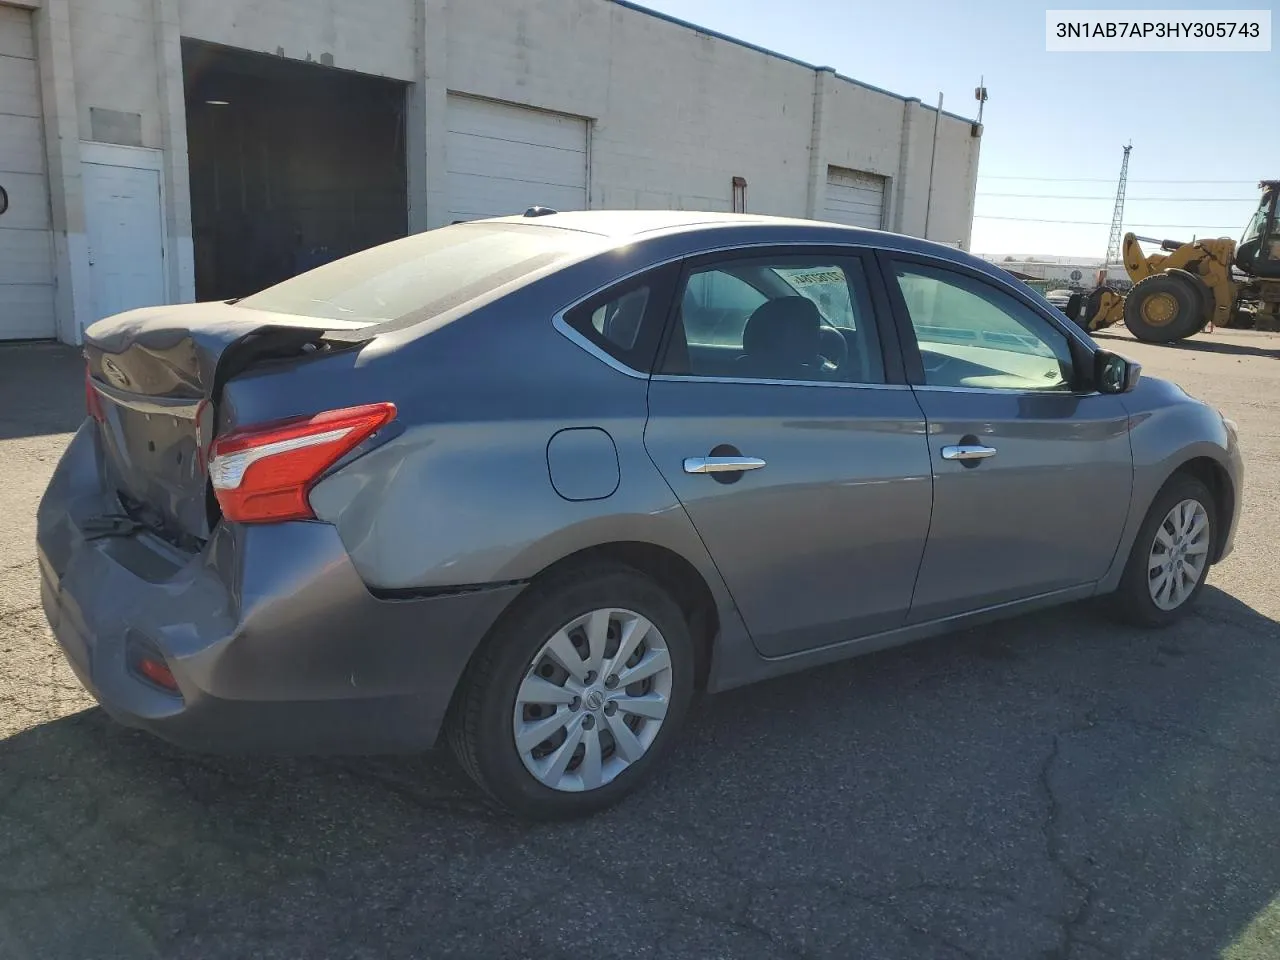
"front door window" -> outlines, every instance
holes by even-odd
[[[1036,391],[1071,391],[1073,384],[1073,360],[1066,335],[1014,297],[986,283],[955,272],[914,263],[896,263],[894,270],[918,343],[928,386]]]

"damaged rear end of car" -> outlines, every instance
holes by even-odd
[[[404,668],[418,655],[405,644],[419,604],[381,602],[363,584],[333,526],[315,521],[306,498],[313,483],[375,444],[396,415],[394,400],[374,399],[333,408],[305,389],[255,390],[253,402],[238,404],[236,378],[278,378],[294,387],[298,368],[360,351],[362,337],[334,340],[322,324],[217,305],[135,311],[91,327],[85,338],[87,417],[60,463],[37,513],[43,609],[78,678],[115,718],[196,750],[291,752],[320,743],[336,753],[417,749],[429,743],[436,722],[418,676]],[[383,637],[384,656],[357,657],[347,637]]]
[[[473,648],[453,638],[483,633],[520,588],[385,597],[364,582],[335,526],[315,517],[308,498],[314,485],[405,434],[404,406],[413,407],[422,385],[419,338],[582,246],[565,232],[467,225],[413,237],[335,262],[237,302],[147,308],[100,320],[84,332],[86,418],[62,457],[38,510],[37,541],[44,612],[78,679],[116,719],[187,747],[221,752],[372,753],[423,749],[434,744],[455,684]]]

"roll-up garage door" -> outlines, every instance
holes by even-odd
[[[51,338],[55,335],[51,220],[42,131],[42,114],[30,11],[0,5],[0,190],[0,207],[8,207],[0,216],[0,339]]]
[[[877,229],[881,229],[884,223],[884,207],[886,178],[876,175],[832,166],[828,168],[828,176],[824,209],[824,218],[829,221],[846,225]]]
[[[450,95],[448,105],[446,156],[450,222],[523,213],[529,206],[540,205],[563,211],[587,208],[587,122],[580,118],[464,96]]]

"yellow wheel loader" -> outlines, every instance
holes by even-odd
[[[1074,297],[1065,310],[1072,320],[1091,333],[1123,321],[1138,340],[1163,343],[1185,339],[1207,328],[1224,327],[1280,330],[1280,225],[1277,221],[1277,202],[1280,197],[1280,180],[1261,181],[1261,201],[1239,244],[1227,238],[1182,242],[1124,235],[1123,264],[1133,285],[1126,295],[1106,287],[1104,281],[1088,295]],[[1158,243],[1162,253],[1144,254],[1139,243]]]

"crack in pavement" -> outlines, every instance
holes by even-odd
[[[885,920],[971,960],[976,960],[979,954],[948,936],[914,920],[896,901],[897,897],[933,893],[957,895],[974,894],[996,898],[1027,910],[1030,914],[1061,923],[1061,916],[1043,913],[1020,901],[1016,894],[1000,888],[961,883],[916,882],[863,892],[829,878],[810,877],[797,881],[778,883],[747,874],[722,857],[714,841],[683,825],[675,829],[713,859],[726,877],[745,885],[748,890],[739,908],[717,911],[667,892],[638,888],[628,879],[599,867],[591,867],[602,879],[615,884],[634,896],[670,906],[702,919],[763,938],[773,947],[786,950],[803,960],[814,956],[811,950],[800,944],[787,941],[748,917],[764,894],[785,890],[805,892],[821,889],[834,894],[840,899],[874,908]],[[858,933],[850,931],[830,945],[831,952],[838,954],[841,946]],[[561,855],[543,848],[544,855],[563,864],[581,870],[581,863],[567,864]]]
[[[734,930],[764,939],[768,944],[799,960],[814,960],[814,954],[802,946],[788,941],[746,917],[750,901],[759,891],[751,891],[745,899],[743,908],[735,913],[731,911],[718,911],[690,901],[671,892],[636,886],[628,874],[612,873],[604,867],[589,861],[567,860],[559,850],[551,848],[536,838],[530,840],[529,846],[540,851],[546,858],[576,871],[585,871],[593,874],[602,881],[616,886],[625,893],[638,899],[674,908],[683,913]],[[743,880],[736,870],[731,872],[731,879]],[[713,858],[721,862],[713,853]]]
[[[903,926],[914,931],[918,934],[943,945],[968,960],[978,960],[979,954],[957,943],[945,936],[913,921],[900,909],[895,906],[884,905],[884,909],[892,913]]]
[[[0,613],[0,623],[18,615],[36,610],[41,609],[42,605],[40,601],[26,606],[7,609]]]
[[[1078,928],[1088,920],[1095,895],[1093,887],[1076,873],[1065,859],[1065,845],[1057,827],[1063,810],[1052,785],[1052,771],[1058,760],[1062,736],[1082,732],[1095,725],[1087,719],[1085,724],[1053,733],[1051,748],[1038,772],[1038,782],[1046,801],[1046,812],[1041,828],[1045,841],[1047,859],[1080,894],[1080,901],[1075,910],[1056,919],[1061,926],[1062,938],[1059,947],[1045,955],[1045,960],[1068,960],[1079,941],[1077,935]]]
[[[1199,730],[1192,730],[1174,723],[1165,724],[1117,714],[1095,720],[1094,725],[1111,724],[1128,726],[1138,731],[1165,734],[1217,751],[1242,760],[1268,766],[1280,766],[1280,758],[1239,748],[1222,742]]]
[[[886,919],[929,940],[942,945],[964,957],[977,957],[976,953],[945,935],[915,921],[894,901],[903,896],[935,894],[950,896],[975,895],[999,900],[1025,911],[1030,915],[1058,924],[1063,923],[1063,915],[1045,912],[1023,901],[1016,891],[979,884],[960,882],[953,883],[923,880],[890,886],[857,890],[828,878],[814,877],[783,883],[765,882],[746,874],[721,855],[714,841],[685,824],[675,829],[715,860],[725,875],[748,886],[748,893],[738,914],[739,919],[745,919],[762,893],[785,890],[808,891],[823,889],[843,899],[877,908]],[[835,950],[856,934],[852,932],[836,941]],[[1090,729],[1091,722],[1065,731],[1074,732]],[[1092,945],[1076,936],[1075,942],[1084,945]]]

